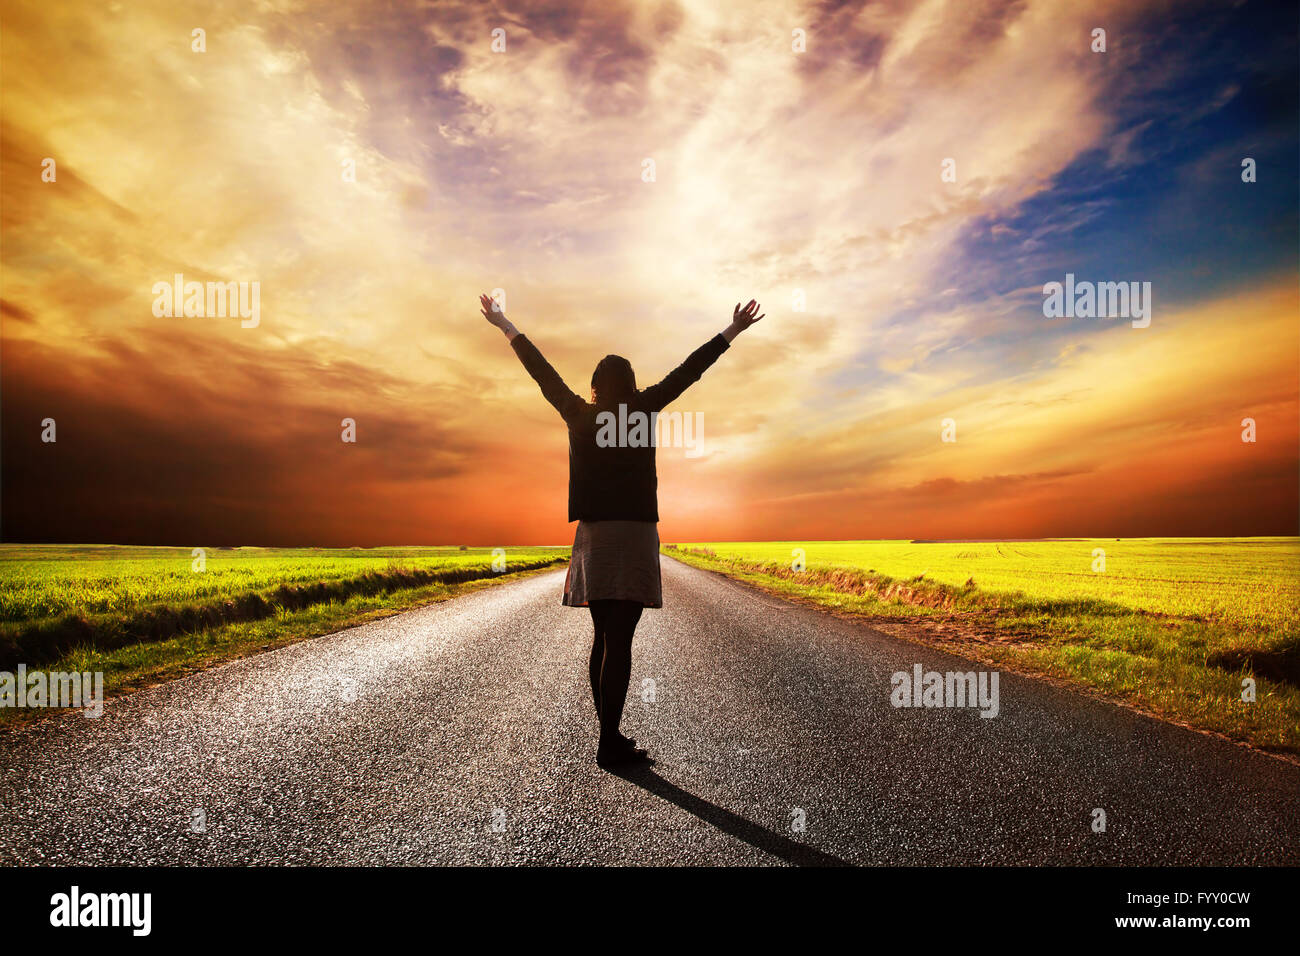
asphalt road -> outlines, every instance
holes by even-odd
[[[623,777],[594,765],[595,721],[585,674],[590,625],[587,613],[559,605],[561,570],[231,663],[108,704],[100,720],[70,714],[0,734],[0,860],[5,863],[114,864],[1215,864],[1300,862],[1300,768],[1030,679],[1001,673],[999,716],[987,720],[968,708],[894,709],[890,676],[919,662],[928,670],[976,670],[980,667],[769,596],[664,558],[664,610],[645,612],[634,649],[633,686],[624,727],[659,758],[655,769]],[[1106,811],[1106,832],[1093,832],[1094,807]],[[641,700],[644,680],[654,681],[654,702]]]

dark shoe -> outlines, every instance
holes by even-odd
[[[633,765],[651,765],[655,763],[646,750],[633,747],[625,747],[616,745],[611,747],[598,747],[596,758],[597,763],[601,768],[622,767]]]
[[[615,737],[612,744],[608,745],[613,749],[620,747],[624,747],[630,749],[636,749],[636,742],[634,738],[628,737],[618,732]],[[606,745],[602,740],[599,745],[604,748]]]

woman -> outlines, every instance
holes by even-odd
[[[590,404],[571,391],[534,345],[510,323],[498,305],[486,294],[479,297],[485,319],[504,332],[524,366],[568,426],[570,469],[568,496],[568,521],[578,521],[563,601],[566,606],[589,608],[595,631],[588,672],[600,730],[596,762],[603,767],[650,761],[647,752],[618,731],[630,679],[632,638],[643,608],[662,606],[657,523],[657,481],[654,442],[634,428],[609,428],[611,421],[635,421],[637,411],[649,419],[652,437],[654,416],[700,378],[739,333],[761,319],[756,301],[734,308],[731,325],[693,353],[660,383],[638,391],[633,370],[627,359],[611,354],[600,361],[592,375]]]

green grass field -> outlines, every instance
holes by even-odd
[[[1206,539],[1096,539],[967,543],[891,541],[696,543],[668,546],[667,553],[695,565],[741,578],[775,593],[877,621],[898,634],[999,665],[1060,679],[1157,715],[1271,750],[1300,755],[1300,539],[1294,538]],[[1256,681],[1256,701],[1243,701],[1243,678]],[[804,549],[805,570],[793,570],[794,549]],[[1093,552],[1104,549],[1104,571]]]
[[[492,549],[426,548],[343,549],[206,549],[201,571],[190,549],[104,546],[0,546],[0,670],[12,671],[18,663],[54,671],[104,671],[106,693],[111,695],[247,653],[317,635],[567,562],[568,548],[506,548],[503,570],[494,569]],[[33,713],[0,708],[0,720],[26,719]]]
[[[695,565],[732,575],[778,594],[871,620],[885,630],[1001,666],[1056,678],[1161,716],[1270,750],[1300,755],[1300,538],[1261,539],[1105,539],[972,543],[886,541],[702,543],[666,547],[667,553]],[[202,572],[189,549],[98,546],[0,546],[0,671],[22,664],[52,670],[103,671],[110,696],[251,652],[317,635],[559,565],[568,558],[568,548],[507,548],[505,573],[494,572],[490,549],[424,548],[360,549],[208,549]],[[1256,701],[1242,700],[1242,680],[1256,680]],[[791,568],[796,547],[805,553],[804,571]],[[0,708],[0,721],[32,715]],[[1094,570],[1096,548],[1105,550],[1105,568]]]
[[[112,546],[28,546],[0,545],[0,623],[27,621],[67,614],[128,614],[150,606],[210,602],[285,586],[359,578],[362,574],[418,570],[440,574],[455,570],[491,572],[492,549],[422,548],[330,549],[280,549],[262,548],[206,549],[205,571],[195,571],[191,549]],[[567,557],[568,548],[506,549],[506,566]]]

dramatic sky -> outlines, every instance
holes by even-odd
[[[1300,365],[1296,16],[1293,2],[893,0],[867,4],[685,1],[580,3],[4,0],[1,213],[4,541],[313,545],[566,543],[566,433],[502,337],[477,314],[478,292],[505,289],[507,312],[581,395],[600,356],[626,354],[648,385],[726,325],[736,301],[757,297],[767,313],[675,407],[704,416],[703,455],[659,450],[663,540],[1295,534],[1300,516]],[[1072,272],[1079,280],[1151,282],[1151,326],[1118,318],[1044,318],[1043,286]],[[244,329],[237,317],[155,317],[153,285],[178,273],[191,280],[259,282],[260,324]],[[355,419],[357,442],[341,441],[341,419]],[[1093,52],[1093,28],[1106,29],[1106,52]],[[940,441],[943,419],[955,422],[956,442]],[[56,442],[41,441],[45,418],[56,420]],[[1240,440],[1248,416],[1259,440]],[[1258,181],[1241,181],[1248,156]]]

